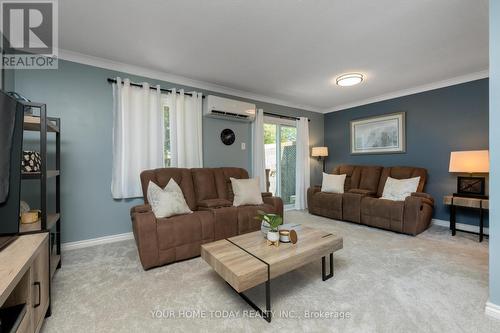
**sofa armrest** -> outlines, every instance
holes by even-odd
[[[145,204],[141,205],[133,206],[130,211],[131,217],[133,213],[144,213],[152,211],[150,204]]]
[[[422,192],[414,192],[410,194],[412,195],[410,196],[426,199],[427,203],[433,206],[434,204],[434,200],[432,196],[426,193]]]
[[[270,196],[272,197],[263,197],[263,200],[264,204],[268,204],[274,207],[274,213],[279,215],[282,216],[283,216],[283,211],[284,211],[282,198],[278,197]]]
[[[212,208],[229,207],[233,205],[234,204],[230,201],[225,199],[206,199],[208,200],[203,200],[199,201],[197,205],[198,205],[199,208]]]
[[[266,197],[271,197],[274,195],[270,192],[262,192],[261,194],[263,198]]]
[[[307,191],[307,196],[308,198],[312,196],[316,193],[322,192],[321,191],[321,186],[311,186],[313,187],[309,187]]]
[[[315,194],[321,192],[321,186],[311,186],[313,187],[309,187],[307,191],[307,203],[308,211],[312,214],[317,214],[316,207],[314,198]]]
[[[374,191],[362,189],[351,189],[346,193],[361,194],[359,195],[370,196],[375,196],[376,194],[376,192]]]
[[[149,205],[140,205],[131,208],[131,215],[133,231],[134,236],[138,250],[141,263],[144,269],[148,269],[157,266],[159,263],[159,249],[157,237],[157,225],[156,218]]]
[[[429,196],[424,193],[417,195],[413,195],[413,193],[405,199],[404,209],[403,232],[407,234],[416,235],[424,231],[429,227],[432,217],[434,204],[434,200]]]

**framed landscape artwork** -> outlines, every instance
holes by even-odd
[[[404,153],[406,148],[405,135],[405,112],[389,114],[354,120],[350,122],[350,134],[351,154],[372,154],[395,153]]]

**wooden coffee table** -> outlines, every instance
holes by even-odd
[[[299,241],[295,244],[287,243],[280,243],[279,247],[269,246],[261,231],[257,231],[201,245],[201,256],[241,297],[265,319],[269,322],[271,321],[271,279],[296,269],[312,261],[322,259],[322,276],[323,282],[332,277],[334,273],[333,262],[333,252],[343,248],[343,241],[342,237],[316,229],[303,226],[297,232]],[[249,299],[243,292],[262,283],[266,283],[266,311],[262,310]],[[329,261],[330,269],[327,275],[325,265],[327,255],[329,255]]]

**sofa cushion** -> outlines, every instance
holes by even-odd
[[[233,206],[252,205],[258,205],[263,204],[263,201],[259,186],[259,178],[249,179],[237,179],[232,177],[230,178],[234,195]]]
[[[420,177],[417,177],[405,179],[397,179],[390,177],[388,177],[385,183],[383,193],[381,198],[390,200],[403,201],[414,192],[415,192],[417,188],[419,183]]]
[[[427,178],[427,173],[426,169],[422,168],[412,167],[403,167],[387,167],[383,168],[378,187],[377,194],[379,197],[382,196],[386,181],[388,177],[399,179],[405,179],[417,177],[420,177],[419,184],[417,188],[416,192],[423,192]]]
[[[237,211],[237,207],[230,206],[232,207],[206,208],[200,207],[201,210],[210,212],[214,218],[214,240],[218,240],[227,238],[235,236],[238,234]]]
[[[312,204],[309,210],[311,213],[335,219],[342,219],[342,201],[343,195],[336,193],[316,192],[310,200]]]
[[[248,179],[249,177],[248,173],[245,169],[241,168],[231,167],[225,167],[221,168],[214,169],[214,172],[217,190],[218,196],[220,198],[226,199],[233,202],[234,198],[234,195],[230,178],[241,179]]]
[[[328,174],[323,172],[323,176],[321,190],[322,192],[335,193],[344,193],[344,187],[346,178],[346,174],[337,175],[335,174]]]
[[[342,219],[351,222],[360,223],[361,213],[361,200],[363,197],[363,195],[358,193],[353,193],[354,189],[352,189],[348,192],[343,194],[342,203]]]
[[[179,168],[158,168],[160,169],[148,170],[141,172],[140,176],[144,199],[144,201],[147,205],[147,190],[149,181],[151,181],[163,189],[167,185],[170,179],[174,179],[181,189],[187,204],[191,210],[195,210],[197,206],[191,173],[189,169]]]
[[[181,189],[174,179],[170,179],[166,187],[163,189],[151,181],[149,182],[147,192],[147,199],[156,218],[162,218],[185,214],[192,213],[186,202]]]
[[[381,175],[383,168],[378,166],[362,166],[360,170],[360,178],[359,183],[357,188],[367,190],[373,191],[377,191]]]
[[[334,169],[333,174],[346,174],[346,180],[344,188],[344,192],[347,192],[352,189],[363,189],[372,191],[376,192],[377,191],[380,178],[383,168],[379,166],[371,166],[349,165],[340,165]]]
[[[194,168],[196,169],[191,169],[193,184],[195,191],[196,198],[197,202],[209,199],[215,199],[219,198],[217,192],[214,173],[214,169],[208,168]]]
[[[364,197],[361,202],[361,223],[367,225],[385,229],[400,232],[403,230],[404,211],[404,201],[395,201],[370,197]]]
[[[198,207],[206,208],[210,208],[229,207],[233,205],[234,204],[230,201],[225,199],[206,199],[208,200],[203,200],[199,202],[198,203]]]
[[[348,193],[355,194],[371,196],[377,195],[375,191],[360,189],[352,189],[348,191]]]
[[[169,218],[165,218],[157,219],[157,231],[159,246],[160,250],[164,250],[192,243],[201,242],[214,239],[214,217],[209,211],[196,211],[191,214],[174,216]]]
[[[345,174],[346,176],[345,182],[344,185],[344,192],[348,192],[351,188],[357,188],[359,184],[359,171],[360,171],[358,167],[354,165],[339,165],[334,169],[332,173],[338,175]]]

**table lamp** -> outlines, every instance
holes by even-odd
[[[328,157],[328,147],[313,147],[311,156],[323,161],[323,172],[325,172],[325,165],[326,157]]]
[[[489,172],[489,150],[477,150],[475,151],[459,151],[451,152],[450,156],[449,173],[468,173],[469,177],[461,176],[457,176],[457,192],[453,195],[458,196],[473,197],[486,198],[485,193],[485,177],[472,176],[478,173],[483,174]]]

